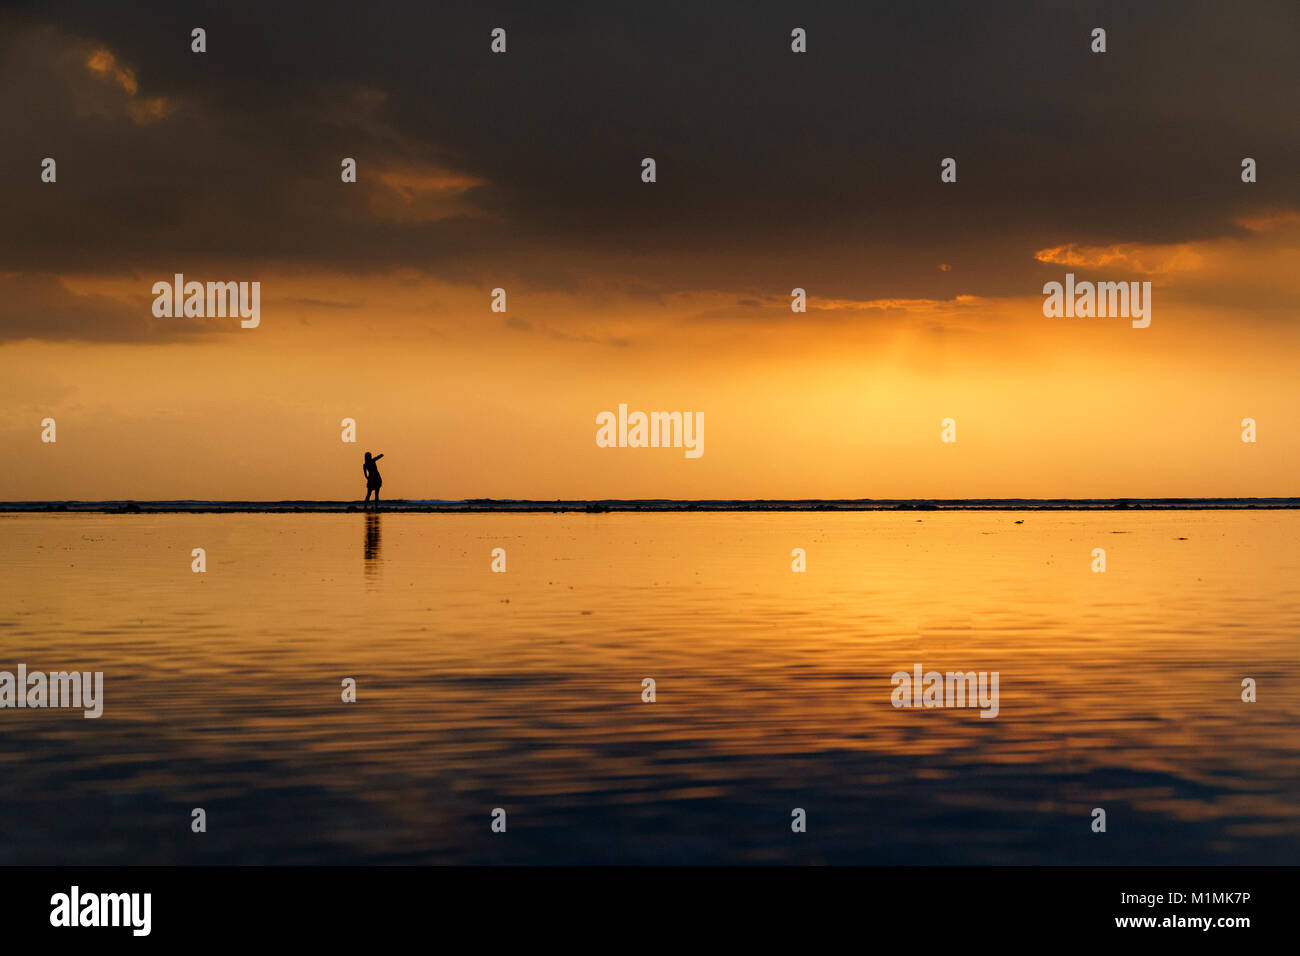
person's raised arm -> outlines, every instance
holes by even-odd
[[[384,456],[381,452],[381,454],[374,456],[372,460],[376,461],[384,457]]]

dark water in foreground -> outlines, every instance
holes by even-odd
[[[0,863],[1296,863],[1300,846],[1300,512],[410,515],[0,515],[0,670],[104,670],[104,717],[86,721],[80,711],[0,709]],[[999,671],[1000,715],[984,721],[975,710],[894,710],[889,675],[917,664],[928,670]],[[1242,677],[1258,680],[1258,703],[1240,701]],[[357,704],[340,702],[342,678],[357,679]],[[207,810],[208,833],[190,832],[192,808]],[[808,833],[790,832],[792,808],[807,810]],[[192,548],[207,549],[207,573],[191,573]],[[1090,832],[1092,808],[1107,810],[1107,833]],[[790,572],[794,547],[807,550],[808,573]],[[657,680],[657,702],[641,702],[642,678]],[[1092,573],[1092,548],[1106,549],[1107,573]],[[489,571],[495,547],[507,551],[507,573]],[[507,810],[507,833],[489,829],[495,807]]]

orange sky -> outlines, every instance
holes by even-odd
[[[1300,330],[1251,309],[1195,305],[1206,282],[1297,293],[1296,218],[1280,216],[1256,223],[1249,239],[1129,251],[1154,283],[1152,327],[1138,330],[1122,319],[1046,319],[1041,297],[820,304],[813,293],[807,314],[793,314],[779,289],[753,307],[716,293],[669,295],[656,305],[632,297],[567,295],[507,288],[507,313],[490,312],[490,290],[443,283],[419,276],[264,275],[261,326],[162,344],[28,341],[4,346],[3,445],[17,466],[0,475],[0,499],[130,498],[337,499],[359,494],[361,451],[384,452],[385,494],[394,497],[969,497],[1278,496],[1295,494],[1300,441],[1295,364]],[[704,456],[691,461],[677,449],[601,449],[595,445],[595,415],[622,402],[642,410],[703,411],[706,423]],[[146,279],[68,279],[66,288],[149,307]],[[1258,422],[1258,442],[1242,443],[1240,421],[1249,416]],[[57,420],[58,443],[40,442],[40,420]],[[358,444],[339,440],[345,416],[358,421]],[[957,443],[940,442],[940,421],[957,421]]]

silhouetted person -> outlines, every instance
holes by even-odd
[[[369,504],[371,492],[374,494],[374,506],[378,508],[379,498],[379,491],[383,483],[377,467],[376,462],[383,457],[383,453],[372,458],[371,452],[366,452],[363,467],[363,474],[366,478],[367,488],[365,502]]]

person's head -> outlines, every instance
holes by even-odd
[[[372,458],[372,454],[368,451],[366,452],[365,453],[365,460],[369,462]]]

